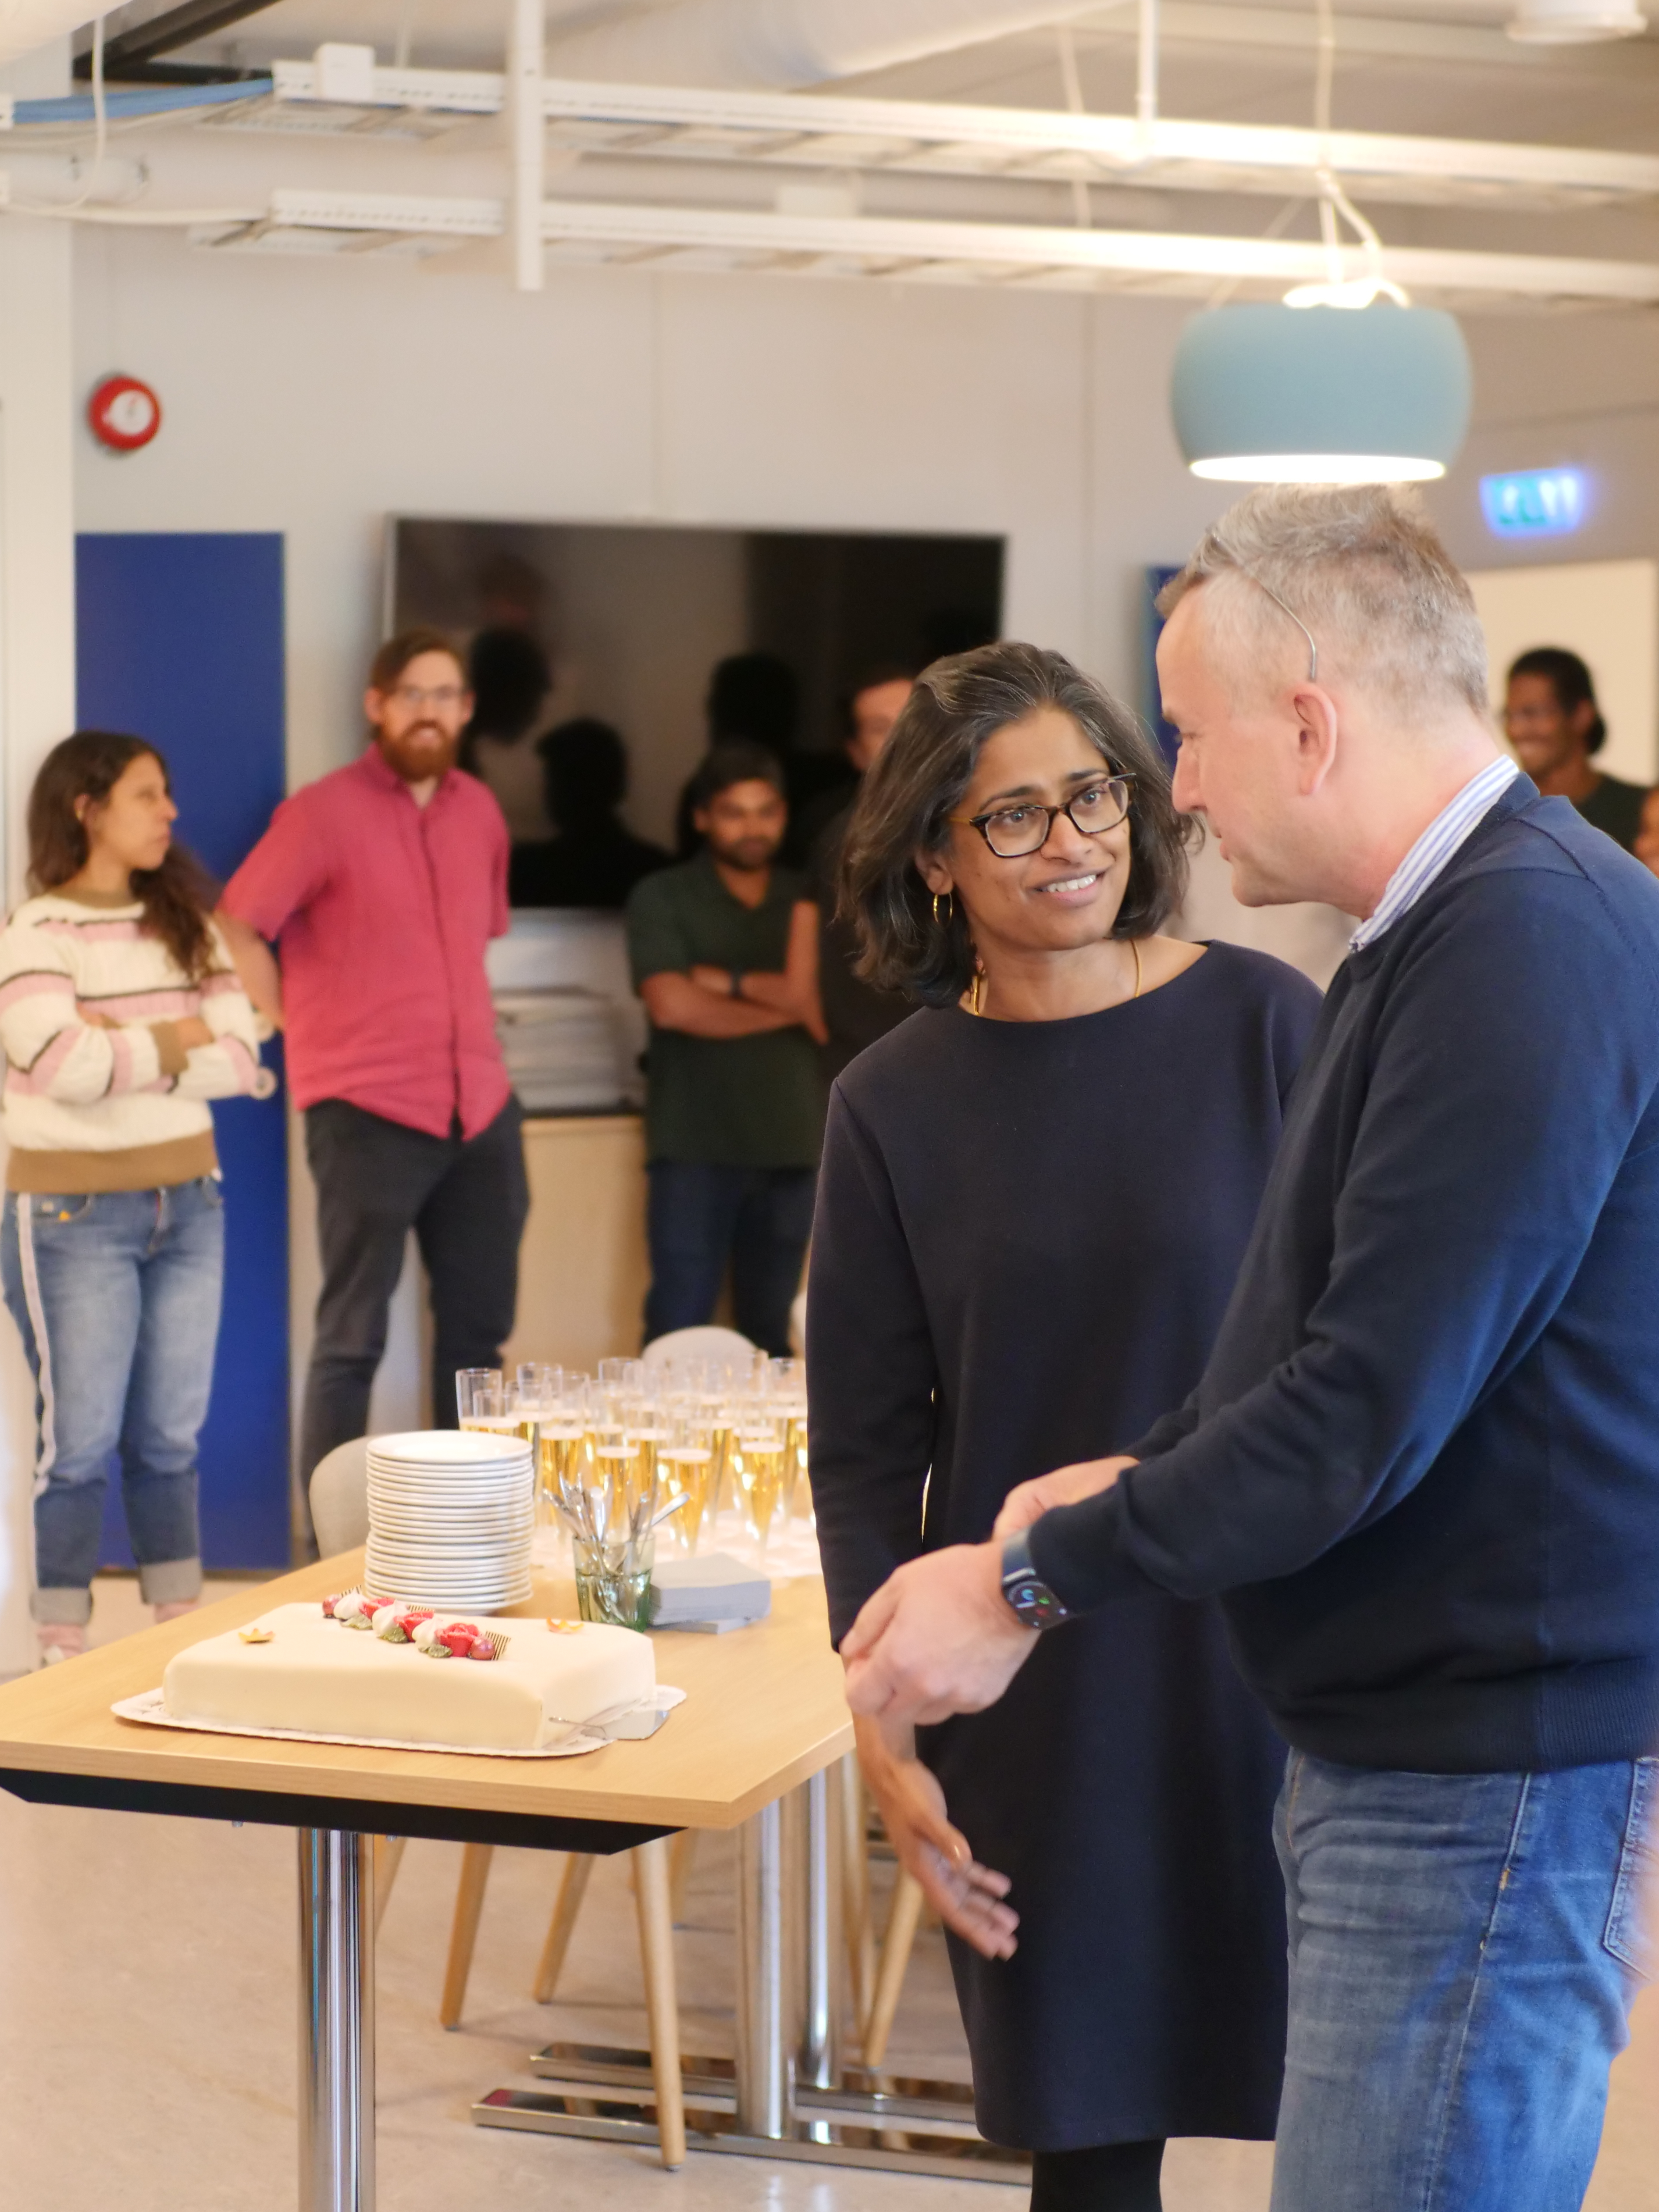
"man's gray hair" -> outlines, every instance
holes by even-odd
[[[1255,665],[1279,665],[1290,644],[1323,677],[1338,675],[1387,692],[1402,711],[1433,714],[1456,701],[1484,717],[1488,712],[1487,656],[1471,590],[1437,537],[1419,495],[1399,486],[1324,487],[1260,486],[1234,505],[1205,534],[1185,567],[1158,595],[1158,610],[1167,617],[1190,591],[1206,586],[1206,613]]]

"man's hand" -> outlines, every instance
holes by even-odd
[[[948,1820],[942,1789],[935,1776],[915,1757],[913,1734],[908,1729],[890,1732],[880,1723],[861,1717],[855,1721],[860,1762],[901,1865],[918,1881],[927,1899],[947,1927],[988,1958],[1006,1958],[1013,1953],[1018,1916],[1004,1902],[1010,1887],[1008,1877],[975,1862],[967,1841]]]
[[[840,1647],[848,1668],[847,1695],[853,1711],[896,1724],[938,1722],[957,1713],[981,1711],[999,1699],[1036,1642],[1036,1632],[1022,1626],[1000,1593],[1000,1542],[983,1544],[952,1547],[906,1563],[868,1601]]]
[[[1133,1458],[1122,1456],[1073,1465],[1018,1485],[1009,1493],[994,1526],[994,1538],[1001,1541],[1033,1524],[1051,1508],[1070,1504],[1114,1487],[1124,1469],[1139,1463]]]

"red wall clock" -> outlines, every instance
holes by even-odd
[[[108,449],[119,453],[133,452],[149,444],[158,434],[161,421],[161,405],[155,391],[142,380],[123,374],[104,378],[93,391],[88,404],[88,421],[94,438]]]

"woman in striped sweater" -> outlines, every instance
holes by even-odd
[[[9,1148],[0,1278],[37,1382],[34,1620],[46,1663],[84,1649],[110,1455],[119,1450],[127,1524],[145,1596],[162,1620],[189,1609],[200,1595],[196,1440],[208,1407],[221,1300],[224,1224],[209,1098],[271,1092],[275,1079],[259,1066],[255,1018],[210,914],[214,886],[171,837],[176,812],[161,756],[137,738],[83,731],[58,744],[40,769],[28,805],[31,896],[0,934],[0,1042],[7,1061],[0,1123]]]

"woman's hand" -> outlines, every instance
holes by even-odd
[[[1030,1527],[1052,1507],[1070,1504],[1114,1487],[1123,1470],[1138,1463],[1133,1457],[1121,1456],[1069,1466],[1019,1485],[1009,1493],[994,1526],[994,1538],[1004,1539]]]
[[[948,1928],[987,1958],[1008,1958],[1015,1949],[1018,1916],[1004,1901],[1011,1887],[1007,1876],[977,1863],[966,1840],[948,1820],[942,1789],[934,1774],[915,1757],[913,1730],[885,1730],[880,1723],[859,1716],[854,1722],[860,1764],[901,1865],[918,1881],[927,1900]]]

